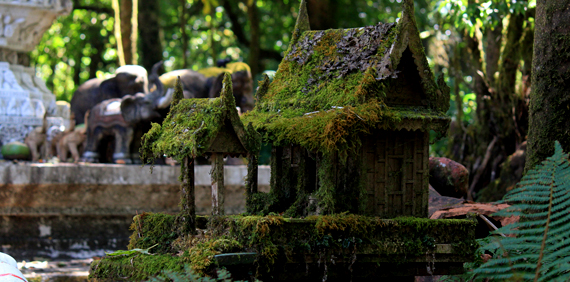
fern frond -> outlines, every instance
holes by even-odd
[[[570,164],[568,154],[564,153],[559,143],[555,142],[555,154],[527,173],[514,189],[505,195],[503,200],[512,206],[496,214],[503,217],[520,216],[520,221],[500,228],[495,233],[507,234],[515,237],[497,237],[491,242],[482,248],[482,250],[492,250],[497,256],[483,264],[473,271],[477,278],[510,279],[516,278],[526,281],[565,281],[570,280],[570,212]]]

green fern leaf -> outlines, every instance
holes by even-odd
[[[488,261],[473,271],[477,278],[510,279],[529,281],[570,281],[570,212],[570,164],[568,154],[564,153],[559,143],[555,142],[555,154],[527,173],[515,188],[505,195],[503,200],[512,206],[497,213],[498,216],[520,216],[520,221],[500,228],[495,232],[509,235],[514,237],[497,237],[481,249],[497,254],[495,258]]]

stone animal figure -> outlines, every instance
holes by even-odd
[[[114,77],[105,80],[94,78],[87,81],[78,87],[71,100],[71,110],[75,115],[76,124],[80,124],[84,123],[84,116],[87,111],[97,104],[105,100],[116,98],[121,98],[125,95],[139,93],[148,93],[148,83],[147,72],[143,67],[135,65],[129,65],[118,68]]]
[[[195,71],[187,69],[177,70],[166,73],[160,76],[160,80],[164,84],[165,88],[173,88],[177,78],[179,75],[183,88],[183,92],[184,98],[210,98],[219,97],[222,86],[223,75],[226,71],[232,74],[233,93],[236,100],[236,106],[241,108],[242,111],[245,112],[253,108],[253,82],[250,69],[247,64],[240,62],[228,63],[224,68],[220,67],[213,67]]]
[[[172,99],[172,91],[163,96],[164,88],[158,77],[157,71],[162,65],[162,61],[153,66],[149,80],[155,84],[155,90],[147,94],[139,93],[132,95],[127,95],[120,99],[117,98],[106,100],[96,105],[91,109],[87,122],[87,138],[85,151],[82,158],[88,162],[97,162],[99,159],[99,146],[104,137],[109,136],[114,137],[114,144],[113,161],[116,163],[131,163],[129,152],[135,129],[141,123],[162,117],[160,111],[168,107]]]
[[[32,161],[35,162],[39,161],[40,157],[41,148],[45,145],[46,141],[47,121],[44,115],[43,124],[41,127],[37,127],[32,130],[26,137],[24,142],[30,149],[32,157]]]
[[[71,153],[73,159],[76,164],[80,160],[80,149],[84,147],[84,143],[86,140],[86,129],[89,124],[84,124],[80,126],[76,126],[74,120],[71,120],[70,124],[70,128],[66,130],[57,142],[57,150],[58,158],[63,162],[67,161],[68,153]],[[85,114],[85,119],[87,122],[90,111]]]

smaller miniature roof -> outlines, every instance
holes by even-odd
[[[151,128],[143,137],[141,152],[141,157],[152,159],[164,155],[178,159],[201,156],[210,153],[221,153],[229,155],[244,155],[250,152],[259,152],[261,138],[251,125],[244,127],[238,114],[232,92],[232,82],[230,73],[226,73],[223,82],[223,88],[219,98],[202,98],[182,99],[182,86],[178,80],[170,112],[162,124],[153,123]]]

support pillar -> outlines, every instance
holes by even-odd
[[[177,223],[176,225],[182,227],[178,230],[183,234],[196,234],[195,206],[195,188],[194,163],[194,159],[189,157],[184,157],[183,162],[181,167],[181,171],[183,179],[181,186],[181,201],[180,203],[181,211],[177,219]]]
[[[212,194],[212,215],[224,215],[224,196],[225,192],[224,183],[224,173],[223,154],[219,153],[212,153],[211,159],[212,161],[212,169],[210,173],[212,180],[211,190]]]
[[[248,171],[246,179],[246,211],[250,212],[251,202],[253,195],[258,192],[258,155],[249,153],[248,158]]]

